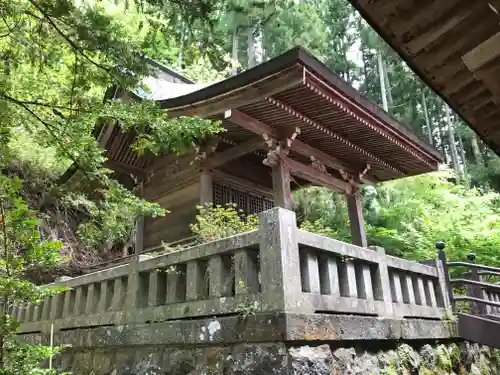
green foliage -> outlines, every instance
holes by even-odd
[[[479,190],[462,185],[456,185],[451,181],[453,176],[451,171],[444,169],[439,172],[403,179],[382,184],[376,187],[366,187],[363,192],[364,198],[364,213],[369,244],[384,247],[388,254],[408,259],[420,260],[436,258],[435,242],[442,239],[446,245],[446,252],[450,259],[463,260],[470,251],[476,252],[478,263],[487,263],[493,265],[500,265],[500,258],[496,250],[500,243],[500,226],[499,195],[495,193],[483,193]],[[324,189],[313,188],[299,192],[297,202],[297,216],[308,220],[303,226],[308,226],[318,220],[335,234],[337,239],[349,241],[347,215],[344,199],[341,195]]]
[[[212,241],[231,236],[236,234],[254,230],[258,228],[258,217],[255,215],[247,215],[242,210],[238,210],[236,204],[230,204],[223,206],[208,203],[203,206],[197,206],[198,213],[195,223],[191,225],[191,231],[198,236],[204,241]]]
[[[39,303],[46,297],[57,294],[65,289],[58,287],[38,286],[26,279],[26,273],[35,269],[51,268],[58,265],[63,260],[59,254],[61,242],[45,240],[40,234],[38,227],[39,223],[35,214],[19,196],[19,192],[21,184],[19,180],[0,175],[0,374],[7,375],[50,374],[56,373],[34,369],[41,361],[56,353],[58,350],[37,346],[32,346],[16,342],[15,333],[19,325],[14,316],[8,315],[11,308],[14,304]]]
[[[438,369],[449,372],[452,370],[452,365],[453,365],[450,353],[445,345],[441,344],[436,349],[436,362]]]

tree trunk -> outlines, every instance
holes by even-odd
[[[388,103],[388,107],[391,108],[393,107],[393,99],[391,89],[391,85],[390,85],[386,61],[382,59],[382,65],[383,69],[386,92],[386,94]]]
[[[471,145],[472,151],[474,158],[475,164],[479,166],[483,166],[484,164],[483,158],[478,144],[477,138],[475,134],[472,134],[471,141]]]
[[[426,92],[422,91],[422,103],[425,119],[427,131],[427,135],[429,143],[434,146],[433,138],[433,134],[432,136],[433,131],[427,107],[425,93]]]
[[[248,43],[247,47],[248,61],[248,68],[252,68],[255,64],[255,53],[254,36],[253,38],[254,31],[254,27],[249,27],[248,32]]]
[[[379,50],[377,53],[378,63],[379,77],[381,94],[382,102],[383,109],[387,112],[388,112],[388,106],[387,95],[384,76],[385,75],[384,70],[384,66],[381,52]]]
[[[449,165],[450,161],[449,155],[446,151],[445,140],[445,132],[442,125],[442,119],[441,119],[439,120],[438,121],[438,131],[439,135],[440,147],[442,153],[445,158],[445,163]]]
[[[460,151],[460,153],[463,169],[463,174],[466,175],[467,173],[467,164],[466,155],[463,143],[462,137],[459,134],[458,139]]]
[[[453,124],[450,113],[450,109],[449,109],[448,105],[445,105],[446,117],[448,136],[450,151],[452,162],[453,169],[454,169],[459,177],[460,174],[460,168],[459,164],[455,138]]]
[[[238,59],[238,28],[237,26],[233,29],[232,40],[232,59],[233,61],[232,74],[236,75],[237,73]]]

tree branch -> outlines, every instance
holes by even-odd
[[[54,29],[70,46],[72,48],[80,54],[84,58],[93,65],[102,70],[106,71],[112,78],[118,82],[120,82],[118,78],[113,74],[112,69],[101,64],[95,61],[90,57],[70,38],[61,30],[50,16],[46,13],[42,7],[33,0],[28,0],[44,17]]]

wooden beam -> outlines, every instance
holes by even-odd
[[[233,160],[245,155],[264,148],[265,144],[264,140],[260,137],[256,137],[221,152],[217,153],[211,157],[207,161],[207,166],[211,168],[216,168],[221,166]]]
[[[354,187],[352,193],[347,195],[347,200],[348,212],[350,223],[351,232],[352,238],[352,244],[363,247],[367,247],[367,241],[366,234],[364,226],[364,222],[362,208],[362,199],[359,189]]]
[[[414,56],[454,28],[462,22],[474,11],[479,8],[478,3],[480,2],[474,2],[474,6],[465,6],[463,7],[451,17],[447,17],[444,19],[439,20],[430,27],[426,29],[426,31],[410,40],[404,47],[412,57]]]
[[[343,171],[356,177],[360,174],[356,172],[337,159],[297,139],[294,139],[291,145],[291,150],[309,158],[313,157],[326,166],[339,171]],[[275,129],[268,125],[245,114],[237,110],[226,111],[225,115],[226,119],[256,134],[262,135],[266,134],[272,138],[277,138],[278,135]],[[376,181],[365,176],[364,180],[369,183],[375,183]]]
[[[337,191],[346,192],[350,193],[352,188],[350,184],[346,182],[319,171],[310,166],[305,165],[286,156],[281,156],[280,158],[285,165],[289,168],[291,174],[303,179],[311,182],[317,185],[323,186]]]
[[[109,159],[104,162],[104,167],[111,169],[118,172],[125,173],[129,173],[134,175],[142,179],[145,177],[145,171],[142,169],[130,165],[115,161],[116,160],[114,160]]]
[[[281,159],[272,168],[273,193],[274,203],[276,206],[281,207],[285,209],[292,210],[293,208],[293,204],[291,192],[291,183],[290,172],[288,164]]]
[[[482,43],[461,57],[467,67],[472,73],[476,71],[483,66],[494,59],[500,56],[500,32],[498,32]]]

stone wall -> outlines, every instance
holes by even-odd
[[[291,345],[283,343],[250,343],[225,346],[195,347],[177,347],[155,346],[135,348],[112,348],[78,351],[67,350],[57,362],[58,366],[77,375],[234,375],[411,375],[415,374],[428,375],[454,374],[459,375],[493,375],[500,374],[500,351],[464,342],[455,342],[441,343],[431,342],[415,344],[390,342],[376,344],[372,343],[368,347],[364,344],[339,347],[326,344],[316,346],[310,345]]]

